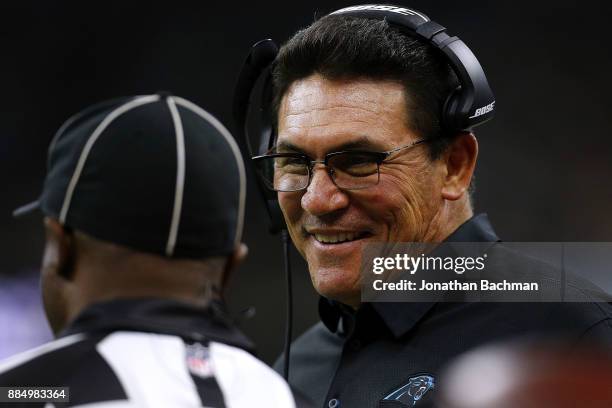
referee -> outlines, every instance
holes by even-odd
[[[246,185],[243,162],[237,146],[228,131],[210,114],[181,97],[162,94],[115,99],[89,108],[69,119],[59,130],[49,148],[48,171],[40,200],[16,211],[16,216],[39,208],[44,215],[46,243],[42,265],[42,291],[46,313],[57,340],[0,363],[0,387],[5,387],[0,405],[7,402],[8,389],[19,387],[68,387],[62,398],[32,401],[13,392],[10,406],[69,407],[297,407],[305,405],[296,401],[287,384],[276,373],[252,356],[252,344],[234,326],[224,310],[222,295],[228,275],[247,252],[241,241]]]

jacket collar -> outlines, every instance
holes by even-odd
[[[343,336],[350,334],[359,320],[375,318],[381,320],[395,338],[402,336],[415,326],[436,303],[432,302],[376,302],[363,304],[359,310],[355,311],[337,302],[321,297],[319,301],[319,314],[322,321],[329,330]],[[464,223],[447,238],[444,242],[497,242],[501,240],[495,233],[487,215],[483,213],[475,216]],[[371,309],[376,313],[370,313]]]
[[[250,340],[236,328],[227,314],[223,305],[215,302],[205,308],[195,306],[178,301],[168,299],[152,298],[126,298],[93,304],[86,308],[70,325],[60,336],[64,336],[79,333],[107,333],[120,330],[138,331],[173,335],[196,341],[214,341],[231,345],[251,351],[255,348]]]

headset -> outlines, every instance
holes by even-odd
[[[473,53],[458,37],[447,34],[445,27],[433,21],[423,13],[412,9],[390,5],[367,4],[343,8],[332,12],[327,15],[353,17],[386,21],[391,26],[407,36],[423,40],[440,51],[456,75],[460,84],[447,98],[443,106],[442,117],[442,127],[448,132],[468,131],[492,118],[495,110],[495,98],[487,80],[483,69]],[[233,113],[239,134],[244,142],[249,157],[264,154],[273,148],[276,138],[276,133],[272,119],[272,72],[278,51],[277,45],[270,38],[254,43],[241,70],[234,92]],[[261,178],[257,176],[258,189],[263,198],[270,220],[270,233],[281,232],[285,251],[285,267],[288,287],[287,326],[285,345],[285,360],[284,375],[288,377],[292,319],[292,289],[289,256],[289,240],[285,222],[277,198],[277,193],[267,188]],[[257,123],[254,144],[250,132],[253,122]]]
[[[440,50],[455,73],[460,85],[447,97],[442,114],[442,127],[448,131],[469,131],[474,127],[492,119],[495,109],[495,99],[482,67],[470,49],[457,37],[448,35],[445,27],[433,21],[423,13],[412,9],[389,5],[366,4],[344,8],[327,14],[376,20],[385,20],[394,28],[408,36],[421,39]],[[248,150],[249,157],[265,154],[273,147],[276,137],[271,115],[272,103],[272,83],[271,72],[279,49],[272,39],[265,39],[253,45],[244,63],[235,88],[233,107],[234,118],[239,132]],[[257,177],[258,190],[262,195],[270,220],[270,232],[277,233],[287,228],[277,200],[277,193],[266,188],[261,179]],[[255,119],[259,124],[256,131],[257,144],[253,146],[249,124]],[[261,81],[259,92],[255,92],[257,81]]]

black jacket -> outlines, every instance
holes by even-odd
[[[250,354],[253,345],[230,322],[219,306],[203,309],[174,301],[157,299],[125,299],[93,305],[84,311],[58,340],[11,358],[0,364],[0,387],[69,387],[69,403],[56,403],[52,405],[24,403],[9,403],[9,407],[76,407],[96,403],[95,407],[228,407],[306,407],[302,401],[296,402],[288,386],[280,376]]]
[[[356,312],[322,297],[319,306],[321,321],[312,327],[293,343],[290,362],[290,384],[314,400],[318,407],[358,408],[430,406],[440,370],[451,359],[461,353],[485,343],[530,335],[561,335],[575,340],[596,339],[612,344],[612,307],[607,303],[441,303],[365,303]],[[446,240],[457,242],[499,242],[485,214],[470,219]],[[517,263],[524,265],[525,259],[518,260],[509,255],[506,259],[509,269],[518,268]],[[405,404],[393,401],[400,393]],[[282,366],[282,358],[275,366],[278,371]]]

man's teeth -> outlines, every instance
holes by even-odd
[[[314,236],[317,241],[324,243],[339,243],[347,241],[351,241],[357,239],[362,235],[359,233],[349,233],[327,234],[316,234],[315,232]]]

